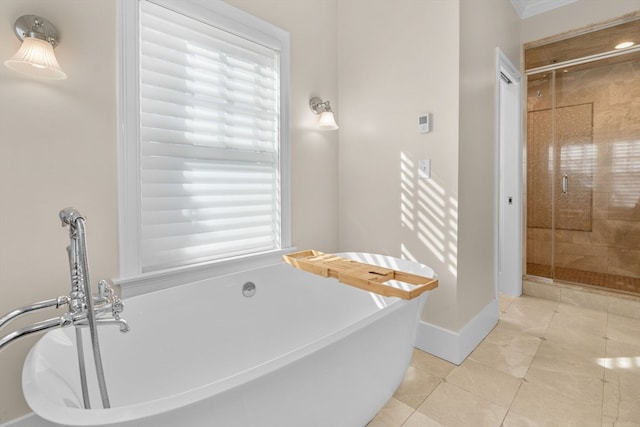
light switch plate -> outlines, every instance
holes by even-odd
[[[421,179],[430,179],[431,177],[431,161],[430,159],[426,159],[424,160],[419,160],[418,163],[418,178]]]

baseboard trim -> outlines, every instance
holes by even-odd
[[[494,299],[482,309],[479,313],[458,331],[453,331],[429,323],[421,320],[418,325],[415,346],[420,349],[457,365],[460,365],[465,359],[496,325],[499,319],[499,303],[497,299]]]

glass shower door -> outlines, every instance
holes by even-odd
[[[555,144],[558,155],[556,184],[561,194],[555,200],[555,216],[553,275],[554,279],[640,293],[640,159],[640,105],[638,101],[640,81],[640,59],[622,57],[580,65],[556,71],[555,102]]]
[[[555,170],[554,129],[553,103],[555,82],[555,72],[528,76],[527,153],[527,258],[526,273],[537,277],[553,278],[553,215]]]
[[[553,267],[553,277],[564,281],[583,282],[583,276],[577,272],[602,271],[602,259],[606,259],[606,248],[591,245],[593,226],[593,177],[596,152],[593,136],[593,118],[594,104],[592,94],[579,88],[584,82],[582,76],[574,74],[571,70],[566,69],[556,73],[554,120],[554,142],[555,158],[554,191],[555,195],[553,208],[554,224],[553,236],[554,242]]]
[[[599,286],[627,292],[640,293],[640,101],[640,54],[631,55],[554,70],[543,74],[529,76],[527,160],[527,274],[564,281]]]

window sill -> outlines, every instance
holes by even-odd
[[[268,266],[282,262],[282,255],[295,251],[295,247],[283,249],[204,263],[160,271],[147,273],[123,278],[114,279],[113,283],[121,287],[122,299],[150,292],[191,283],[196,281],[252,269]]]

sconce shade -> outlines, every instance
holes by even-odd
[[[317,97],[313,97],[309,102],[309,106],[311,110],[314,114],[319,115],[318,124],[318,128],[322,130],[336,130],[339,128],[335,120],[333,112],[330,105],[330,101],[323,101]]]
[[[66,79],[67,75],[63,72],[54,54],[53,48],[49,42],[39,39],[31,37],[26,37],[17,53],[10,59],[3,62],[7,67],[24,74],[34,77],[57,80]]]
[[[323,111],[320,115],[318,122],[318,128],[322,130],[336,130],[339,128],[336,122],[332,111]]]
[[[56,29],[50,22],[45,19],[35,15],[23,15],[16,21],[14,30],[17,37],[22,41],[22,45],[16,54],[10,59],[4,62],[5,66],[20,73],[39,78],[58,80],[66,79],[67,75],[62,70],[55,56],[53,48],[58,44],[58,34]]]

